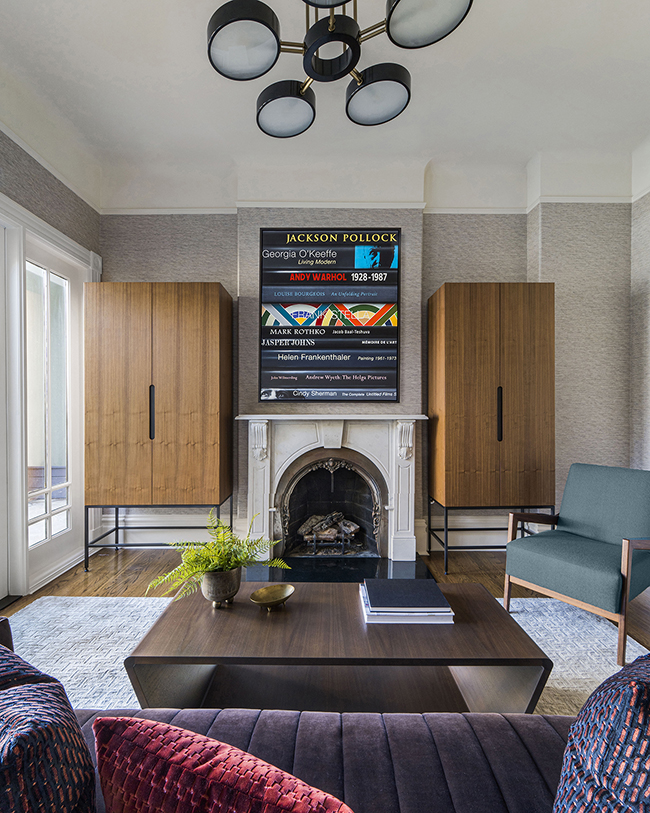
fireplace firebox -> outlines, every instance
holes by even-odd
[[[349,460],[330,458],[318,460],[302,468],[292,477],[281,498],[281,515],[284,556],[305,556],[316,555],[379,556],[377,541],[379,537],[381,516],[381,492],[376,480],[359,466]]]

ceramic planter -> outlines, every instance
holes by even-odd
[[[229,604],[233,602],[234,598],[240,587],[241,579],[241,567],[228,571],[210,571],[205,573],[202,578],[201,585],[201,589],[204,596],[207,600],[212,601],[214,608],[220,608],[223,601]]]

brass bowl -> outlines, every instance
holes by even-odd
[[[266,586],[253,592],[250,597],[251,601],[261,607],[265,607],[270,612],[273,607],[280,606],[294,593],[295,589],[294,585],[283,583]]]

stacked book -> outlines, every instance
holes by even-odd
[[[436,582],[432,579],[368,579],[359,585],[362,610],[366,623],[428,624],[453,623],[454,613]]]

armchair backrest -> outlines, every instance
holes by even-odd
[[[558,529],[601,541],[620,545],[623,538],[650,538],[650,471],[575,463],[571,466],[564,492],[558,522]]]

